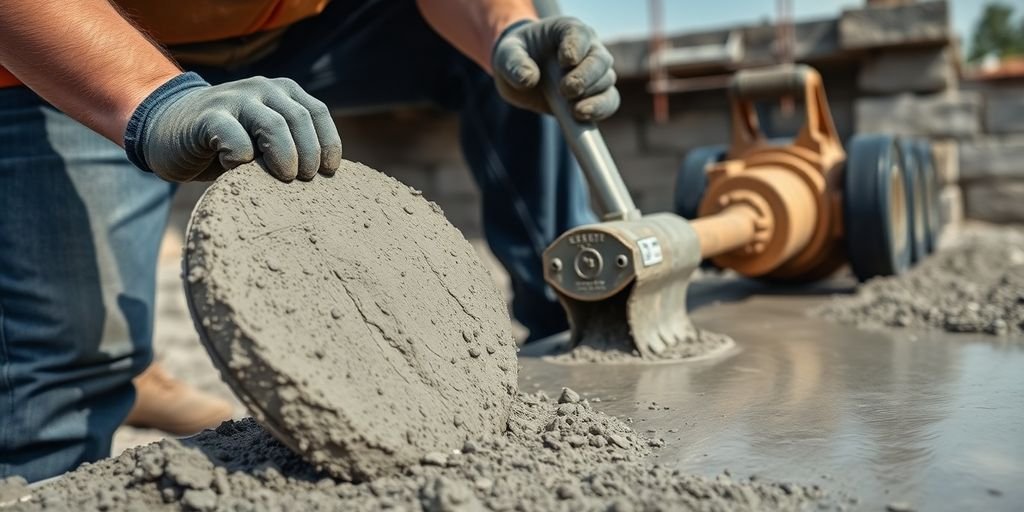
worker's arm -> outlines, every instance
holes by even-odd
[[[561,92],[571,103],[575,117],[582,121],[605,119],[616,111],[621,100],[614,86],[616,79],[611,55],[590,27],[575,18],[561,17],[539,20],[531,0],[417,0],[420,11],[435,30],[455,47],[494,75],[497,88],[504,98],[514,105],[539,112],[550,112],[539,88],[543,60],[556,56],[564,72],[559,83]]]
[[[5,0],[0,13],[0,62],[38,94],[65,113],[113,141],[120,143],[129,119],[139,103],[159,86],[181,73],[180,69],[126,20],[105,0]]]
[[[165,54],[119,14],[107,0],[4,0],[0,13],[0,63],[39,95],[76,120],[124,147],[135,164],[174,182],[210,177],[262,154],[271,173],[284,180],[312,177],[316,172],[333,173],[341,163],[341,142],[326,107],[288,80],[253,79],[212,86],[194,74],[184,74]]]

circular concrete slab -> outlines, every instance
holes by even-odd
[[[283,442],[338,478],[362,480],[393,472],[431,452],[459,448],[467,437],[504,430],[517,384],[515,346],[505,303],[467,241],[434,204],[401,183],[358,163],[346,162],[334,177],[318,177],[310,182],[279,183],[254,163],[226,173],[206,191],[193,213],[188,230],[184,266],[190,310],[204,344],[224,378],[255,416]]]

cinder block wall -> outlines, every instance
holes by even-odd
[[[335,117],[343,142],[344,158],[364,163],[422,191],[424,196],[440,205],[449,220],[470,238],[481,237],[483,233],[480,218],[480,199],[472,176],[463,158],[458,140],[458,122],[454,115],[425,108],[412,108],[383,113]]]
[[[1024,171],[1024,80],[981,81],[961,80],[958,53],[949,25],[949,10],[945,0],[864,7],[843,11],[837,18],[797,23],[795,57],[822,72],[836,126],[844,139],[860,132],[883,132],[931,139],[940,176],[943,217],[947,223],[959,223],[966,216],[997,222],[1024,222]],[[649,212],[670,210],[674,176],[685,154],[694,147],[728,142],[729,128],[726,90],[722,87],[669,94],[670,114],[667,124],[655,124],[648,86],[648,44],[646,40],[612,42],[623,100],[621,111],[600,127],[640,208]],[[449,114],[426,109],[411,109],[394,112],[338,118],[348,158],[362,161],[424,191],[425,196],[439,203],[452,221],[470,237],[480,236],[479,199],[457,144],[457,121]],[[757,25],[673,36],[670,45],[679,47],[723,40],[731,31],[742,34],[743,50],[737,60],[671,70],[673,78],[724,77],[738,69],[772,64],[773,25]],[[768,109],[768,122],[781,134],[794,129],[776,105]]]
[[[967,217],[994,222],[1024,223],[1024,76],[1016,78],[1008,78],[988,80],[981,79],[964,82],[964,94],[974,95],[979,105],[979,127],[975,133],[957,140],[958,155],[951,156],[959,163],[959,181],[963,189]]]

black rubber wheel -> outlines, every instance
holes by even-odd
[[[937,248],[941,222],[939,200],[939,180],[931,143],[927,140],[917,140],[915,148],[919,156],[919,173],[920,179],[923,183],[924,193],[924,220],[925,242],[927,254],[933,253]]]
[[[857,278],[863,281],[876,276],[898,275],[906,271],[911,265],[911,248],[907,208],[907,198],[897,144],[893,136],[871,134],[854,136],[850,142],[844,176],[843,208],[845,240],[848,258],[852,269]]]
[[[911,261],[915,264],[928,256],[926,214],[926,197],[925,182],[923,178],[921,156],[916,139],[901,138],[897,142],[902,166],[904,186],[906,194],[909,234],[911,245]]]
[[[688,152],[677,173],[674,191],[674,212],[681,217],[691,220],[697,218],[700,204],[703,198],[707,183],[706,168],[708,164],[718,162],[724,159],[727,147],[723,145],[697,147]]]

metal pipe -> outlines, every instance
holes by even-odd
[[[601,134],[593,122],[581,123],[574,118],[569,104],[559,91],[558,82],[563,73],[554,55],[544,63],[542,74],[542,90],[549,106],[558,122],[569,145],[587,179],[603,220],[626,220],[639,219],[642,215],[635,205]],[[561,15],[557,0],[534,0],[535,9],[542,18]]]
[[[739,204],[728,208],[715,214],[691,220],[690,224],[697,233],[700,244],[701,258],[711,258],[746,246],[754,241],[756,230],[755,222],[759,215],[751,206]]]

